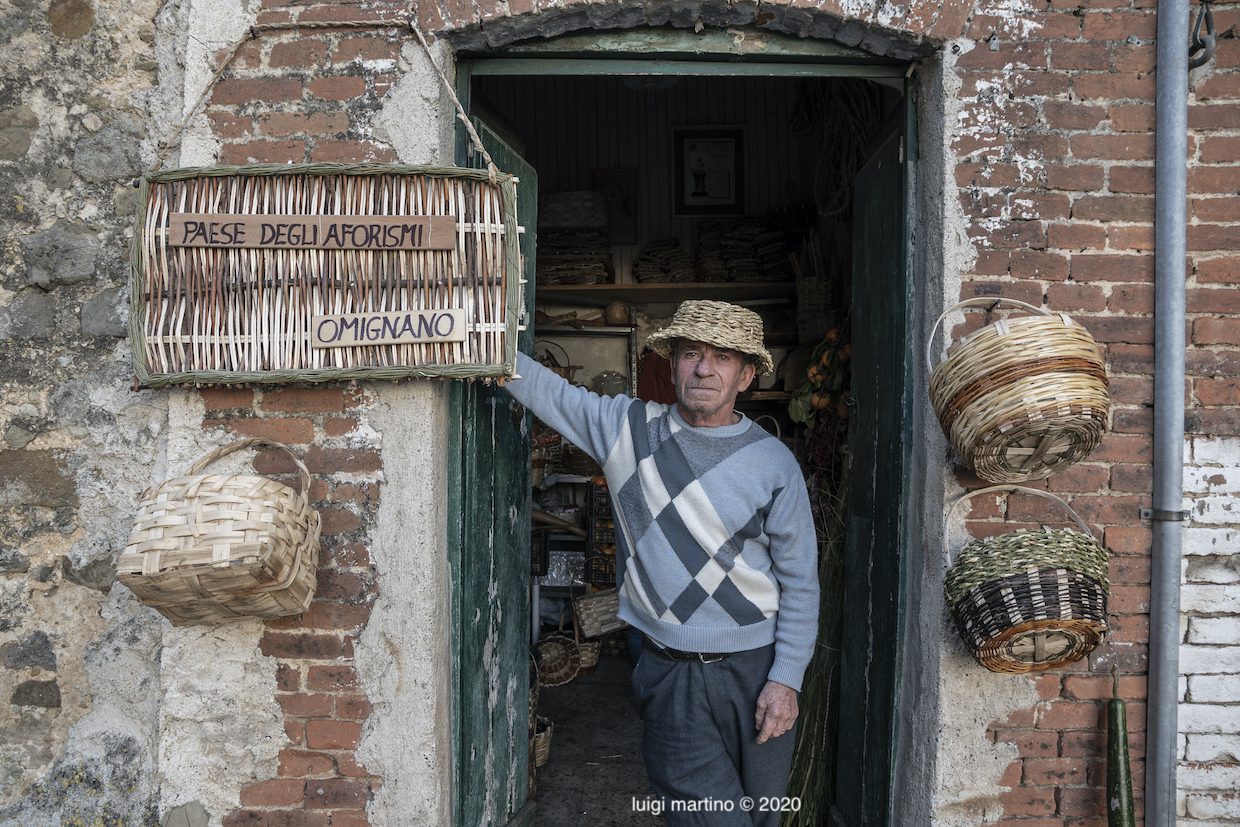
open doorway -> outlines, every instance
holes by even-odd
[[[642,344],[685,298],[713,298],[745,305],[761,313],[777,369],[742,396],[737,409],[785,441],[805,468],[818,526],[823,603],[818,649],[803,686],[797,757],[789,793],[802,803],[787,823],[881,823],[857,793],[869,782],[871,797],[886,798],[881,766],[836,786],[839,744],[865,747],[895,700],[894,684],[873,714],[868,699],[848,701],[849,685],[872,685],[874,632],[848,638],[843,627],[850,555],[854,584],[868,591],[897,587],[874,579],[885,567],[898,580],[898,552],[880,550],[880,519],[872,520],[881,442],[900,430],[898,416],[870,410],[858,423],[854,370],[863,365],[869,402],[900,408],[904,338],[899,313],[873,311],[871,305],[900,302],[903,291],[904,176],[883,170],[897,190],[871,188],[864,172],[904,126],[903,81],[896,70],[879,79],[782,71],[758,76],[647,72],[636,59],[608,74],[488,73],[477,63],[467,86],[472,113],[537,175],[538,218],[534,228],[533,354],[571,380],[594,390],[674,403],[665,367]],[[595,616],[615,584],[617,547],[609,491],[593,461],[538,422],[532,428],[528,641],[536,653],[576,648],[569,665],[550,658],[535,682],[535,745],[547,762],[529,775],[534,824],[649,823],[640,747],[641,724],[628,690],[635,641]],[[899,259],[897,286],[874,277],[864,262]],[[874,356],[852,359],[856,347],[900,351],[895,362]],[[850,448],[871,465],[858,481],[849,461]],[[839,796],[856,797],[857,815],[831,808]],[[873,232],[877,212],[888,214],[886,236]],[[853,500],[866,510],[867,520],[849,520]],[[895,392],[880,402],[882,382],[896,382]],[[860,188],[867,225],[857,225]],[[890,752],[873,758],[889,772]],[[873,554],[896,558],[874,567]],[[868,603],[861,616],[876,619]]]

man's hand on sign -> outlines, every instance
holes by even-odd
[[[757,743],[761,744],[772,738],[781,736],[791,729],[798,715],[797,691],[787,686],[773,681],[768,681],[759,696],[756,710],[755,721],[758,732]]]

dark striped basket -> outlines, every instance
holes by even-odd
[[[1045,528],[1036,531],[1024,530],[969,542],[953,561],[948,556],[949,569],[945,583],[945,596],[958,632],[975,659],[993,672],[1022,673],[1046,671],[1086,657],[1100,642],[1107,629],[1107,553],[1075,511],[1060,498],[1048,492],[1016,486],[994,486],[967,493],[953,504],[952,511],[975,496],[1002,491],[1019,491],[1052,500],[1066,509],[1081,530]]]

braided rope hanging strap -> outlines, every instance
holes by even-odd
[[[173,148],[179,145],[181,136],[191,120],[199,111],[210,93],[243,44],[259,35],[259,28],[251,27],[244,36],[235,41],[229,49],[195,102],[185,114],[179,125],[167,139],[160,142],[155,162],[150,173],[159,172]]]
[[[295,21],[267,23],[252,26],[228,48],[219,64],[193,104],[186,112],[181,121],[169,137],[159,143],[156,159],[150,173],[158,172],[162,168],[173,148],[177,147],[184,132],[193,118],[199,113],[212,90],[243,45],[266,31],[288,30],[302,28],[377,28],[401,25],[391,19],[371,21],[315,21],[299,22]],[[408,25],[416,36],[454,105],[458,118],[464,125],[472,145],[485,161],[490,184],[495,185],[500,171],[487,150],[446,75],[435,61],[425,37],[417,23],[416,12],[411,10]]]
[[[457,111],[457,116],[464,126],[476,151],[482,156],[487,166],[490,183],[494,186],[499,171],[477,132],[467,113],[455,92],[451,83],[435,61],[427,41],[417,24],[416,13],[411,15],[409,24],[423,48],[431,64],[451,99]]]

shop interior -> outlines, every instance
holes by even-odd
[[[777,372],[754,383],[737,408],[794,450],[806,473],[817,524],[823,597],[818,650],[802,691],[796,764],[789,792],[825,806],[831,795],[835,733],[834,694],[838,685],[841,561],[846,516],[853,180],[884,120],[901,102],[901,85],[848,78],[633,76],[475,76],[470,109],[536,168],[539,186],[534,356],[569,380],[603,394],[622,393],[673,404],[668,363],[642,346],[683,299],[718,299],[745,305],[761,313]],[[641,723],[628,691],[635,642],[613,615],[617,544],[607,485],[594,460],[536,421],[532,449],[533,515],[531,527],[531,768],[531,788],[539,825],[649,822],[632,804],[648,794],[641,758]],[[809,809],[800,823],[819,823]]]

